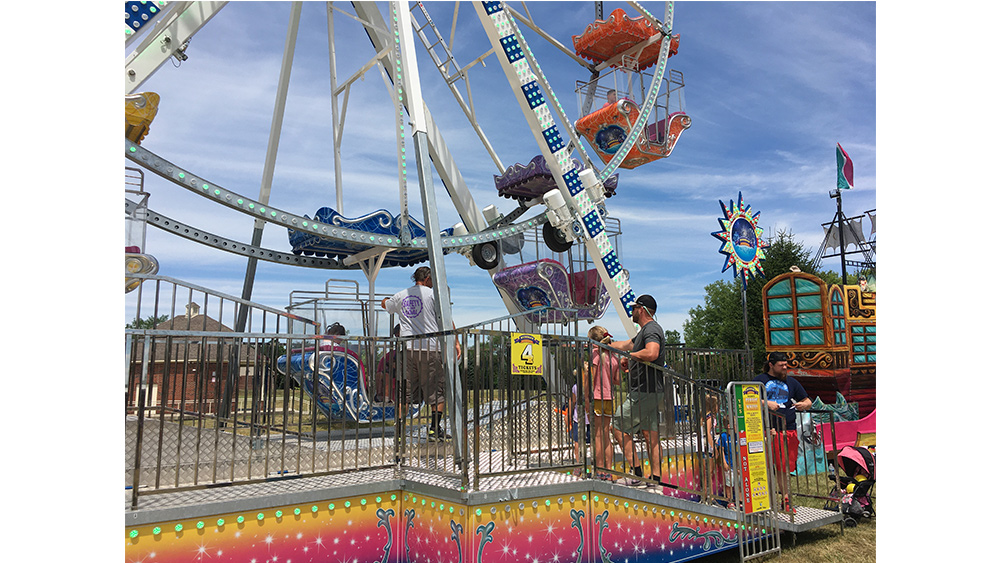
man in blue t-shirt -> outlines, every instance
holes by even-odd
[[[796,469],[799,444],[796,427],[796,411],[807,411],[813,403],[802,386],[795,378],[787,375],[788,357],[784,352],[772,352],[767,358],[765,373],[759,375],[753,380],[763,384],[767,398],[767,405],[771,415],[772,458],[777,470],[779,492],[783,495],[784,509],[790,508],[788,496],[788,475]]]

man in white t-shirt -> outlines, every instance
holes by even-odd
[[[407,403],[418,404],[422,401],[431,407],[432,421],[427,433],[430,441],[445,440],[450,438],[441,425],[446,400],[444,366],[441,354],[439,337],[407,340],[408,357],[407,366]],[[416,270],[411,277],[416,284],[382,300],[382,307],[400,318],[400,336],[405,337],[440,332],[441,328],[437,318],[431,271],[429,267],[423,266]],[[456,351],[460,352],[456,341]]]

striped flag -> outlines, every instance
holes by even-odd
[[[837,190],[853,188],[854,178],[853,162],[844,150],[838,142],[837,147]]]

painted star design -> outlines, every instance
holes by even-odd
[[[744,289],[749,278],[764,274],[761,262],[766,259],[764,251],[769,245],[763,241],[763,231],[758,225],[760,213],[750,215],[751,207],[743,202],[741,191],[736,205],[731,199],[728,209],[721,199],[719,203],[726,217],[718,218],[722,230],[711,234],[723,242],[718,252],[726,256],[722,271],[724,272],[732,266],[734,278],[741,277]]]

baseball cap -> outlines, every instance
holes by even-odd
[[[786,353],[778,351],[779,352],[773,352],[768,355],[767,360],[770,363],[775,363],[783,361],[788,361],[789,357]]]
[[[636,299],[636,304],[642,306],[646,308],[650,314],[654,314],[657,308],[655,299],[651,295],[643,294]]]

